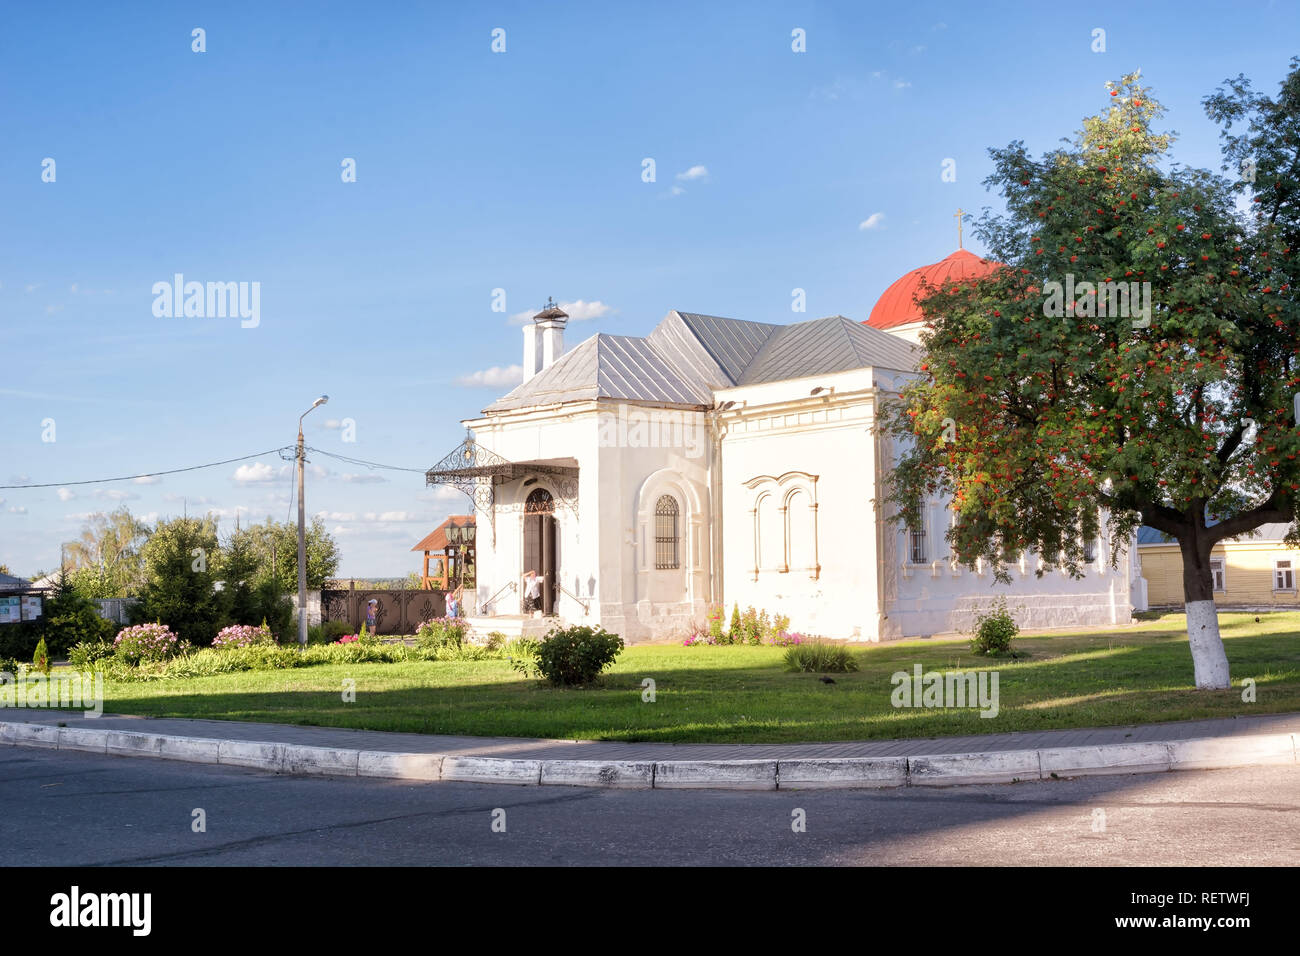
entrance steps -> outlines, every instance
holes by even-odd
[[[472,641],[485,642],[491,633],[498,632],[505,635],[507,641],[522,638],[541,638],[553,628],[563,624],[562,619],[556,616],[535,618],[523,615],[477,615],[464,618],[469,627],[469,636]]]

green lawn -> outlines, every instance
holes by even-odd
[[[199,679],[106,684],[106,712],[229,719],[432,733],[669,742],[801,742],[989,733],[1300,711],[1300,613],[1279,613],[1255,622],[1253,614],[1223,614],[1221,620],[1235,687],[1229,692],[1198,692],[1192,688],[1192,667],[1182,615],[1167,614],[1128,628],[1021,637],[1016,646],[1025,657],[1015,661],[977,659],[961,641],[912,641],[862,647],[855,651],[861,671],[836,675],[834,685],[822,684],[814,674],[788,674],[781,668],[782,647],[628,647],[598,687],[578,690],[553,689],[516,674],[505,661],[341,665],[231,674]],[[981,718],[977,710],[897,709],[891,705],[891,673],[911,670],[917,662],[926,670],[983,669],[999,671],[1000,713],[993,719]],[[1244,677],[1257,681],[1257,703],[1243,703],[1239,686]],[[343,703],[341,691],[345,677],[356,681],[356,702]],[[642,703],[642,679],[656,681],[657,701]]]

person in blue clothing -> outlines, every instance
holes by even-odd
[[[378,601],[372,598],[368,602],[366,608],[366,625],[367,631],[371,634],[376,633]]]
[[[449,618],[456,618],[460,616],[459,588],[457,591],[448,592],[446,598],[446,616]]]

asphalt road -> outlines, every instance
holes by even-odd
[[[1300,856],[1300,768],[1284,767],[1186,772],[958,788],[799,792],[623,791],[460,784],[416,784],[352,778],[301,778],[227,767],[10,747],[0,749],[0,840],[6,865],[604,865],[1035,865],[1293,865]],[[206,830],[194,831],[200,809]],[[801,810],[806,829],[794,831]]]

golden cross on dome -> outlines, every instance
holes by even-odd
[[[958,238],[959,240],[958,245],[959,249],[963,248],[962,241],[962,216],[964,215],[964,211],[959,207],[955,215],[958,221],[957,223],[958,227]]]

